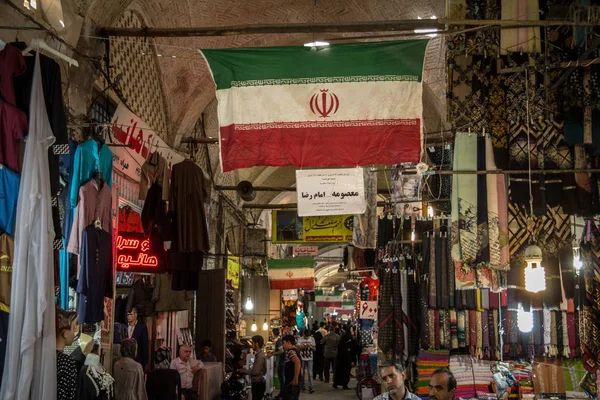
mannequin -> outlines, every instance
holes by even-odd
[[[114,380],[111,376],[100,363],[99,354],[100,346],[93,342],[93,350],[87,355],[84,366],[79,373],[77,384],[77,400],[114,400]]]
[[[303,334],[304,329],[306,329],[307,325],[307,319],[306,315],[304,311],[304,306],[302,302],[298,302],[297,304],[296,317],[296,324],[300,334]]]
[[[74,359],[70,356],[64,353],[65,346],[70,346],[73,342],[75,338],[77,327],[77,313],[66,311],[56,306],[55,317],[57,364],[57,400],[74,400],[76,389],[77,367]]]

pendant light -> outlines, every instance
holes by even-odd
[[[253,319],[253,322],[251,326],[251,330],[252,332],[256,332],[258,328],[257,329],[256,319]]]
[[[531,332],[533,328],[533,314],[529,311],[525,311],[521,304],[519,307],[517,317],[517,322],[520,332],[525,333]]]
[[[265,318],[263,325],[263,331],[267,331],[268,329],[268,324],[266,319]]]
[[[251,300],[250,296],[248,296],[245,305],[245,309],[248,310],[252,310],[254,305],[253,304],[252,300]]]
[[[526,248],[524,257],[527,264],[525,271],[525,289],[530,292],[536,293],[545,290],[546,288],[545,270],[541,264],[542,260],[542,253],[541,248],[534,244],[531,244]]]
[[[546,289],[545,270],[541,264],[543,256],[541,248],[535,245],[535,238],[533,234],[533,205],[531,161],[532,150],[530,144],[530,121],[529,98],[529,78],[528,69],[525,69],[526,116],[527,138],[528,162],[530,219],[528,224],[531,231],[531,240],[530,245],[526,248],[524,257],[527,264],[525,271],[525,289],[530,292],[536,293]]]

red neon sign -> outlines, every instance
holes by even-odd
[[[161,272],[162,262],[163,258],[159,253],[165,249],[152,249],[150,239],[145,237],[140,233],[126,233],[122,232],[116,237],[117,261],[117,271],[145,272]]]

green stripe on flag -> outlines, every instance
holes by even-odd
[[[201,50],[211,70],[218,90],[226,89],[237,86],[258,86],[312,83],[316,82],[329,83],[337,81],[344,82],[382,81],[391,80],[422,81],[423,62],[428,40],[407,40],[386,42],[366,43],[335,44],[325,48],[313,49],[301,46]]]
[[[268,260],[268,270],[279,269],[295,269],[310,268],[314,268],[314,257],[296,257],[298,258]]]

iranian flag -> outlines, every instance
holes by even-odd
[[[314,257],[297,257],[297,258],[273,260],[268,260],[268,273],[271,289],[279,290],[292,289],[301,289],[299,288],[309,289],[314,287]]]
[[[342,307],[342,291],[336,291],[332,294],[331,291],[316,290],[315,293],[315,301],[317,307]]]
[[[419,162],[422,148],[422,76],[427,40],[409,40],[392,42],[340,44],[324,48],[284,47],[201,50],[213,75],[217,91],[221,163],[223,171],[256,166],[271,166],[324,167]]]

